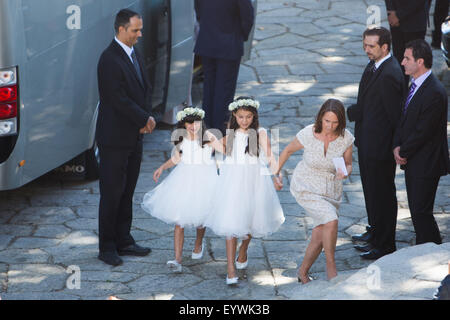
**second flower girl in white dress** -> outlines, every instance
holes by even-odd
[[[229,109],[232,112],[226,138],[226,155],[224,163],[220,167],[219,183],[214,196],[215,209],[213,214],[207,217],[205,225],[218,235],[226,236],[227,266],[227,274],[226,283],[230,285],[237,283],[236,269],[245,269],[248,264],[247,250],[252,237],[264,237],[276,231],[285,220],[283,212],[266,163],[269,163],[274,172],[278,167],[272,154],[270,144],[266,130],[259,128],[258,113],[259,103],[252,99],[243,97],[230,104]],[[237,238],[243,239],[237,259],[235,256],[237,248]]]

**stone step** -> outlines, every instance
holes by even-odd
[[[439,245],[432,243],[428,243],[404,248],[378,259],[367,267],[359,270],[342,272],[335,278],[330,281],[322,280],[316,280],[304,285],[293,286],[290,290],[286,289],[284,293],[292,299],[356,300],[399,300],[432,299],[436,290],[449,271],[448,266],[450,259],[450,242]]]

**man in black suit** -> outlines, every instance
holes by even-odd
[[[397,213],[397,205],[396,190],[394,181],[396,164],[391,150],[393,135],[401,114],[401,103],[404,90],[404,79],[399,63],[391,56],[390,51],[391,38],[388,29],[382,28],[367,29],[363,35],[364,49],[370,60],[362,76],[359,88],[357,103],[350,106],[347,110],[349,121],[355,121],[355,144],[358,149],[358,159],[369,225],[365,234],[353,236],[353,240],[368,241],[366,245],[354,246],[359,250],[364,252],[361,257],[367,259],[376,259],[395,250],[395,233]]]
[[[203,108],[205,112],[205,122],[208,127],[218,129],[225,133],[225,124],[227,120],[228,111],[227,107],[234,99],[241,58],[244,52],[244,42],[248,40],[254,21],[254,10],[250,0],[195,0],[197,16],[200,24],[200,29],[194,52],[201,57],[204,75],[203,92]]]
[[[396,161],[405,171],[405,178],[409,207],[416,235],[416,244],[431,242],[438,244],[442,242],[438,227],[433,215],[433,209],[436,192],[440,177],[446,175],[450,169],[447,136],[447,122],[448,104],[446,91],[443,86],[431,72],[433,57],[430,46],[423,40],[415,40],[407,44],[402,63],[406,74],[412,77],[410,89],[406,98],[400,123],[396,131],[393,147],[393,151]]]
[[[415,39],[424,39],[426,35],[428,16],[431,0],[385,0],[390,28],[392,37],[392,44],[394,57],[398,60],[399,64],[402,61],[406,43]],[[405,76],[405,82],[408,83],[409,77]]]
[[[116,266],[122,264],[121,255],[131,255],[144,256],[150,252],[150,248],[144,248],[136,244],[130,233],[132,218],[132,200],[140,169],[143,145],[143,134],[152,132],[156,124],[151,112],[151,88],[141,59],[133,47],[142,35],[143,21],[137,13],[125,8],[117,14],[115,22],[116,37],[102,54],[98,64],[98,81],[100,101],[96,135],[100,156],[100,171],[99,240],[99,259],[108,264]]]

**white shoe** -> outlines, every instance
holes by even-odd
[[[173,272],[178,273],[182,272],[182,265],[175,260],[170,260],[172,261],[168,261],[167,264],[168,268]]]
[[[191,254],[192,259],[197,260],[202,258],[203,256],[204,247],[204,243],[202,243],[201,250],[201,252],[199,253],[195,253],[193,250],[192,252],[192,256]]]
[[[226,284],[229,285],[237,284],[238,282],[238,277],[228,278],[228,276],[227,274],[226,280]]]
[[[237,269],[239,270],[246,269],[248,265],[248,257],[247,260],[245,262],[241,263],[237,261],[237,258],[235,262],[236,268]]]

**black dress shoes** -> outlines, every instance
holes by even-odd
[[[109,265],[116,266],[118,266],[122,264],[123,263],[122,259],[118,256],[117,252],[113,251],[109,251],[107,252],[100,252],[98,256],[98,259],[102,260],[104,262]]]
[[[372,239],[373,241],[373,231],[371,227],[366,227],[366,229],[367,231],[361,234],[353,235],[352,238],[353,241],[357,241],[370,242]]]
[[[365,245],[355,245],[354,248],[359,251],[364,252],[368,252],[372,250],[373,249],[374,249],[373,245],[369,243]]]
[[[382,257],[395,251],[396,250],[383,250],[374,248],[374,249],[360,255],[361,258],[368,260],[376,260]]]
[[[151,249],[140,246],[136,244],[133,244],[128,246],[117,250],[119,256],[144,256],[148,255],[151,251]]]

